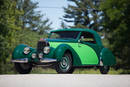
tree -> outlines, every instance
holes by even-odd
[[[37,25],[37,23],[38,25],[37,20],[38,22],[41,16],[39,13],[40,12],[35,12],[36,7],[37,9],[37,5],[38,3],[37,2],[33,2],[30,0],[17,0],[17,7],[18,9],[23,11],[23,14],[20,19],[22,20],[22,26],[23,30],[25,28],[33,29],[31,30],[35,29],[35,28]]]
[[[16,46],[17,45],[22,43],[25,44],[29,44],[31,46],[36,47],[35,43],[37,43],[36,41],[42,37],[44,37],[48,35],[46,34],[42,35],[38,35],[38,33],[31,31],[37,29],[36,31],[40,32],[39,33],[47,30],[48,29],[50,29],[50,26],[49,19],[46,19],[42,20],[42,16],[43,17],[40,13],[36,13],[37,11],[33,10],[36,8],[30,8],[30,11],[28,7],[28,11],[25,11],[22,7],[23,4],[19,4],[23,1],[30,1],[28,0],[0,0],[0,74],[3,74],[13,72],[14,74],[13,65],[11,62],[11,56],[13,51]],[[33,23],[31,23],[28,21],[33,21]],[[32,12],[28,14],[28,12]],[[25,9],[27,7],[26,5]],[[27,14],[29,16],[26,16]],[[27,23],[24,22],[27,21]],[[33,15],[36,14],[38,15]],[[33,36],[33,41],[32,39]],[[39,16],[40,14],[40,18]],[[29,23],[29,25],[27,24]],[[25,14],[26,12],[26,15]],[[23,28],[25,29],[22,29]]]
[[[45,33],[46,32],[47,33],[50,29],[51,31],[50,25],[53,23],[49,22],[49,19],[47,18],[43,20],[40,20],[39,22],[38,29],[37,30],[40,35]]]
[[[61,28],[66,29],[68,28],[66,24],[65,25],[64,21],[61,21]]]
[[[34,2],[30,0],[17,0],[17,8],[21,11],[22,9],[23,13],[23,14],[20,19],[21,19],[22,23],[22,29],[28,28],[29,29],[35,31],[47,30],[51,28],[50,27],[51,23],[49,23],[49,19],[42,20],[44,16],[39,12],[41,11],[36,11],[36,10],[38,7],[38,2]],[[43,28],[45,29],[42,29]]]
[[[71,27],[87,28],[90,28],[96,30],[98,30],[100,28],[99,25],[100,19],[99,21],[100,10],[99,12],[98,8],[100,4],[100,0],[67,0],[72,2],[76,5],[68,5],[68,7],[66,8],[64,8],[65,14],[63,17],[65,19],[63,20],[69,23],[70,22],[74,23],[74,26]]]
[[[0,53],[0,73],[1,73],[5,72],[4,73],[8,70],[6,69],[10,69],[7,67],[10,67],[9,63],[10,59],[7,58],[10,56],[12,55],[10,55],[12,51],[11,52],[14,42],[15,44],[15,32],[19,30],[20,30],[19,23],[20,25],[20,21],[17,21],[16,17],[20,15],[21,13],[16,7],[16,1],[14,0],[0,0],[0,50],[1,48]]]
[[[109,40],[110,47],[115,54],[115,55],[118,59],[117,58],[118,67],[126,68],[130,68],[130,52],[129,54],[130,50],[130,5],[129,0],[104,0],[104,2],[102,2],[101,9],[103,13],[102,16],[102,23],[104,30],[105,31],[107,35],[107,39]],[[119,61],[120,58],[120,63]]]

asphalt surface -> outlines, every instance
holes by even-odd
[[[26,75],[0,75],[0,87],[130,87],[130,75],[102,75],[98,74],[100,75],[92,74],[28,74]]]

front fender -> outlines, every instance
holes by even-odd
[[[23,52],[25,47],[28,47],[27,45],[21,44],[17,46],[16,47],[13,52],[12,55],[12,59],[17,59],[28,58],[28,61],[31,61],[31,57],[32,53],[36,52],[36,49],[35,49],[31,47],[28,48],[30,48],[30,53],[28,54],[24,54]]]
[[[59,45],[56,49],[54,53],[55,58],[56,58],[59,62],[66,51],[72,52],[71,53],[73,60],[73,66],[81,66],[82,65],[81,62],[79,55],[75,52],[73,48],[67,44],[63,44]]]
[[[58,46],[55,50],[54,54],[55,58],[57,58],[58,61],[60,61],[66,50],[67,50],[71,47],[70,46],[66,44],[62,44]]]
[[[116,64],[116,60],[114,56],[111,51],[107,48],[103,48],[100,54],[100,58],[103,62],[103,65],[111,66]]]

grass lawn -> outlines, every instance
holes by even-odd
[[[38,68],[33,68],[32,72],[30,73],[33,74],[57,74],[57,71],[56,73],[55,69],[46,68],[44,69],[40,67],[36,67]],[[75,70],[73,73],[74,74],[100,74],[100,73],[99,69],[89,69],[81,68],[79,69],[80,68],[76,69]],[[117,70],[115,70],[111,68],[108,74],[126,74],[130,74],[129,71],[130,73],[130,70],[124,71],[126,70],[121,69]]]

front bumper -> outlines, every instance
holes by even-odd
[[[28,58],[22,58],[18,59],[12,59],[12,62],[15,63],[28,63]]]
[[[46,64],[57,63],[57,60],[52,58],[41,58],[41,60],[40,58],[38,62],[35,63],[39,64],[38,63],[42,64]],[[19,59],[12,59],[12,62],[15,63],[28,63],[29,62],[28,58],[21,58]]]

